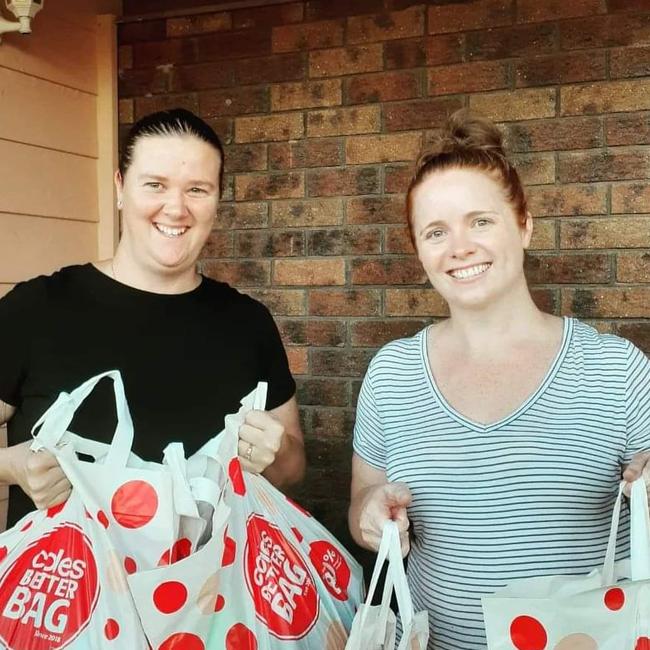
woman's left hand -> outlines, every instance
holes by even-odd
[[[282,445],[285,427],[276,417],[267,411],[254,410],[249,412],[239,430],[238,453],[243,470],[253,473],[261,473],[273,463]]]
[[[624,492],[626,496],[630,497],[631,483],[641,477],[644,479],[649,498],[650,498],[650,451],[644,451],[636,454],[632,459],[623,472],[623,478],[627,483],[624,487]]]

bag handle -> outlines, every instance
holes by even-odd
[[[121,467],[126,466],[133,442],[133,422],[128,408],[121,373],[117,370],[111,370],[91,378],[69,393],[64,392],[60,393],[56,400],[45,412],[33,426],[31,432],[34,439],[31,448],[34,452],[44,448],[56,456],[60,453],[60,445],[66,435],[69,426],[77,410],[94,389],[100,380],[104,378],[110,378],[113,383],[117,416],[117,424],[111,445],[106,455],[106,462]]]
[[[647,491],[644,479],[640,478],[631,484],[630,507],[631,574],[631,579],[636,581],[650,579],[650,516],[648,512],[648,504]],[[625,481],[620,483],[617,497],[613,511],[609,539],[602,574],[604,587],[615,583],[614,567],[615,563],[616,545]]]

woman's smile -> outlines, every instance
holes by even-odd
[[[486,271],[491,267],[492,263],[488,263],[478,264],[461,268],[453,269],[447,272],[447,274],[460,281],[471,281],[485,274]]]

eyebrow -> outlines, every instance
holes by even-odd
[[[166,181],[167,177],[154,174],[149,174],[146,173],[138,175],[138,181],[147,180],[162,181]],[[206,186],[212,188],[216,187],[216,184],[206,180],[192,180],[188,183],[193,186],[199,186],[197,185]]]
[[[490,214],[494,215],[498,214],[493,211],[489,210],[476,210],[466,213],[462,218],[466,220],[472,218],[477,216]],[[421,229],[419,234],[421,234],[429,228],[433,226],[440,225],[444,225],[446,222],[443,220],[437,219],[433,220],[427,224]]]

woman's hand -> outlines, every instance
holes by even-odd
[[[644,451],[636,454],[624,470],[623,475],[623,479],[628,483],[624,487],[624,494],[629,497],[631,488],[631,483],[642,477],[644,479],[649,498],[650,500],[650,451]]]
[[[395,521],[399,530],[402,555],[406,556],[410,549],[408,530],[410,524],[406,510],[413,499],[409,488],[405,483],[397,482],[392,482],[368,488],[362,499],[359,511],[359,527],[361,539],[366,547],[376,551],[379,547],[385,523],[389,520]]]
[[[2,473],[7,483],[16,484],[30,497],[38,509],[46,509],[64,502],[69,498],[72,488],[56,459],[51,453],[44,450],[33,452],[30,448],[31,440],[5,449],[2,454],[6,454],[6,471]]]
[[[285,429],[284,425],[272,414],[266,411],[254,410],[249,412],[239,430],[238,454],[243,469],[252,473],[261,473],[273,463],[282,445]]]

